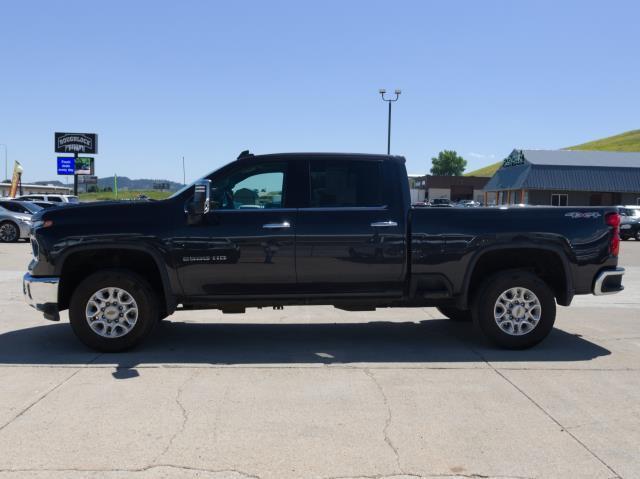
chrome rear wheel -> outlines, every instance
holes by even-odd
[[[537,326],[542,314],[542,308],[538,297],[529,289],[522,287],[512,287],[503,292],[496,301],[494,307],[494,318],[496,323],[501,330],[510,335],[519,336],[530,333]]]

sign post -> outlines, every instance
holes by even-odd
[[[74,170],[74,183],[73,192],[74,196],[77,196],[78,194],[78,175],[77,175]],[[74,165],[77,164],[78,152],[74,153]]]

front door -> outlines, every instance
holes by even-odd
[[[201,224],[188,227],[188,236],[180,240],[178,259],[181,282],[186,296],[213,297],[243,295],[257,296],[268,294],[293,292],[295,285],[295,247],[296,209],[287,207],[288,164],[284,161],[263,161],[253,164],[249,161],[243,161],[212,178],[211,210]]]
[[[381,160],[357,159],[351,160],[311,159],[309,161],[309,187],[307,205],[299,210],[296,232],[297,277],[299,290],[304,293],[346,295],[362,294],[393,295],[400,294],[405,264],[405,227],[402,209],[389,203],[392,188],[400,192],[400,183],[392,176],[395,170]]]

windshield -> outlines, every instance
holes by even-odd
[[[79,201],[78,197],[74,196],[68,196],[67,198],[69,203],[78,204],[79,202]]]
[[[184,186],[175,192],[170,196],[166,199],[171,199],[176,197],[180,195],[184,192],[193,187],[196,182],[203,179],[210,179],[213,174],[214,174],[222,168],[216,168],[218,169],[212,171],[206,175],[203,176]]]

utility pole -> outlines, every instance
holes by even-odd
[[[381,94],[382,100],[388,103],[388,123],[387,146],[387,155],[391,154],[390,153],[391,133],[391,117],[392,103],[397,101],[402,90],[397,89],[394,91],[395,95],[395,98],[385,98],[386,90],[384,89],[380,89],[379,92]]]
[[[183,185],[186,185],[186,175],[185,164],[185,160],[184,156],[182,156],[182,160],[183,178]]]
[[[76,172],[74,171],[74,196],[77,196],[78,194],[78,176]],[[78,154],[76,151],[74,154],[74,168],[75,170],[75,166],[77,163],[78,158]]]

